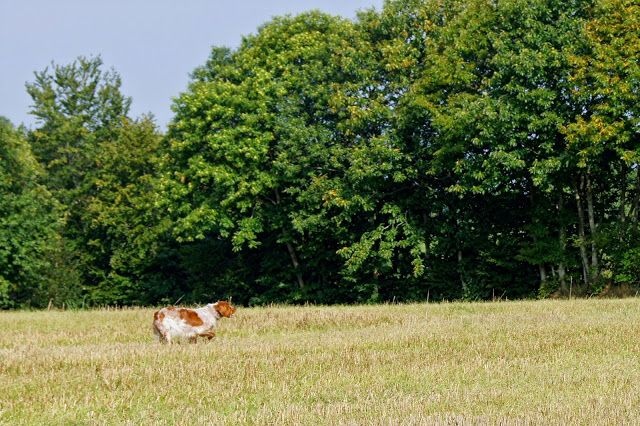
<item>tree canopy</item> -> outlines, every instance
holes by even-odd
[[[228,296],[247,304],[278,302],[354,303],[400,300],[482,299],[601,293],[614,286],[640,286],[638,217],[640,213],[639,141],[640,35],[638,4],[630,0],[504,0],[388,0],[381,11],[367,10],[351,21],[317,12],[274,18],[234,49],[214,47],[207,62],[193,71],[188,88],[173,101],[174,118],[163,135],[150,117],[132,118],[116,71],[104,71],[101,58],[81,58],[68,65],[51,65],[27,85],[38,124],[34,130],[16,129],[3,120],[0,195],[3,199],[0,232],[0,307],[66,302],[70,304],[150,304],[176,301],[197,302]],[[50,271],[39,285],[35,277],[44,270]]]

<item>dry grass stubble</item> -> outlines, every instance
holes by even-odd
[[[235,319],[221,321],[217,339],[209,343],[162,346],[153,340],[150,328],[152,309],[57,312],[0,312],[0,418],[3,424],[196,424],[212,421],[227,424],[622,424],[640,419],[640,299],[613,300],[543,301],[470,304],[466,303],[341,307],[271,307],[239,309]]]

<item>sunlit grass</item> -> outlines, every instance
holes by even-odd
[[[337,307],[271,307],[239,309],[235,319],[223,320],[214,341],[168,346],[155,342],[151,330],[152,309],[80,311],[70,312],[0,312],[0,423],[13,424],[233,424],[630,424],[640,417],[640,299],[613,300],[541,301],[469,304],[465,303]]]

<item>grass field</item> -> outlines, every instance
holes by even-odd
[[[640,421],[640,299],[483,303],[459,303],[340,307],[270,307],[239,309],[235,318],[221,321],[216,340],[194,344],[162,345],[153,340],[150,326],[152,309],[0,313],[0,424],[78,424],[354,424],[632,424]]]

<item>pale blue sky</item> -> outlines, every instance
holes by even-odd
[[[31,127],[34,122],[28,112],[31,101],[25,90],[25,83],[33,80],[33,72],[42,70],[53,61],[59,64],[67,64],[78,56],[101,55],[106,67],[115,69],[123,78],[123,93],[133,98],[132,116],[150,112],[154,114],[161,128],[171,119],[170,100],[186,88],[189,73],[196,67],[204,63],[212,45],[237,47],[243,35],[254,33],[258,27],[274,16],[298,13],[315,8],[331,14],[354,18],[357,10],[374,7],[379,11],[384,0],[104,0],[0,0],[0,115],[8,118],[16,125],[23,123]]]

